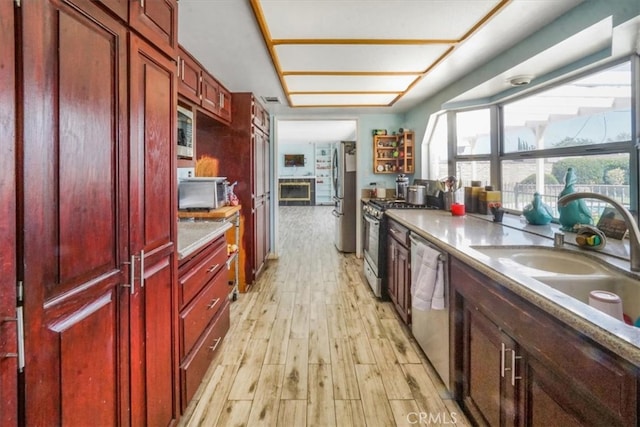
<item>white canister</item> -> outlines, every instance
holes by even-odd
[[[386,198],[386,188],[382,187],[376,187],[376,197],[379,198],[383,199]]]
[[[624,321],[622,302],[620,298],[617,294],[608,291],[600,290],[592,290],[589,295],[589,305],[621,321]]]

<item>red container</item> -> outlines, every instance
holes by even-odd
[[[461,216],[465,215],[465,205],[463,204],[458,203],[454,203],[452,204],[451,205],[451,214],[454,216]]]

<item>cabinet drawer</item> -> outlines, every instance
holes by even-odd
[[[215,315],[219,312],[227,300],[229,291],[228,289],[226,269],[219,269],[217,274],[205,287],[202,292],[195,297],[182,311],[180,315],[180,323],[182,334],[182,355],[187,354]]]
[[[189,303],[193,298],[216,273],[222,269],[226,271],[225,265],[227,258],[226,239],[223,235],[208,247],[180,267],[179,275],[181,307]]]
[[[393,236],[397,240],[407,249],[410,245],[409,235],[409,231],[407,228],[392,220],[389,220],[388,225],[389,223],[389,235]]]
[[[230,323],[229,310],[229,301],[225,300],[224,305],[212,324],[208,328],[189,354],[183,360],[180,366],[182,405],[183,410],[188,406],[189,402],[198,388],[218,349],[220,348],[221,342],[229,328]]]

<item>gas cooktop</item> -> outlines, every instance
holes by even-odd
[[[427,208],[427,205],[418,205],[410,204],[404,200],[388,199],[372,199],[368,202],[381,210],[390,209],[422,209]]]

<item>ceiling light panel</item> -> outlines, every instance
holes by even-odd
[[[374,106],[385,106],[390,104],[396,96],[392,94],[316,94],[312,95],[308,94],[303,94],[297,95],[295,94],[290,96],[293,106],[297,107],[312,106],[361,106],[365,105]]]
[[[260,5],[269,28],[271,39],[323,39],[327,38],[384,39],[460,39],[487,14],[501,2],[497,0],[399,0],[391,1],[369,0],[256,0]]]
[[[407,45],[301,45],[278,45],[274,47],[279,59],[281,68],[284,72],[291,71],[352,71],[375,72],[423,72],[442,55],[446,52],[450,45],[442,44]]]
[[[384,76],[354,76],[312,75],[288,75],[284,77],[289,93],[304,92],[403,92],[419,75]]]

